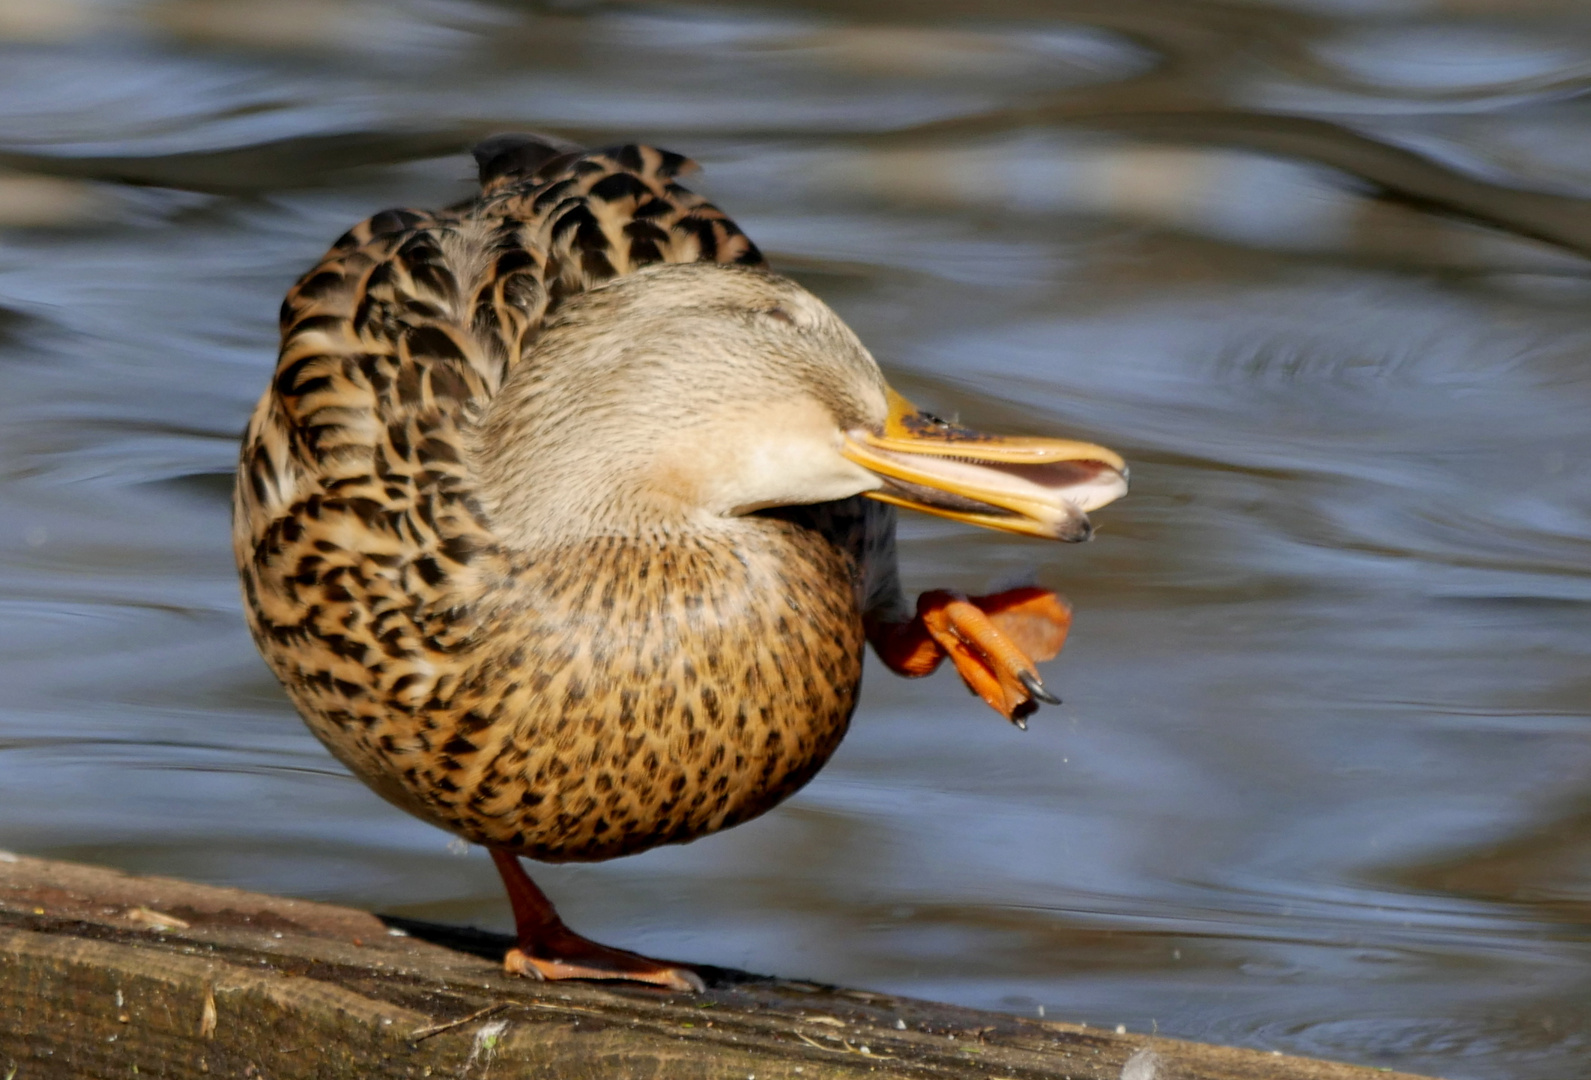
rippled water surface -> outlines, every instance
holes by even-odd
[[[774,0],[762,6],[346,0],[0,0],[0,845],[20,850],[506,929],[509,918],[489,861],[382,803],[338,768],[296,719],[244,632],[226,539],[235,436],[274,362],[274,313],[283,290],[347,225],[387,205],[448,203],[469,193],[468,143],[492,130],[535,129],[598,145],[640,137],[694,155],[706,168],[696,185],[730,211],[771,256],[849,318],[901,387],[924,404],[990,428],[1073,432],[1121,449],[1134,465],[1134,494],[1100,515],[1093,545],[1054,547],[917,518],[903,528],[908,585],[981,588],[1028,573],[1069,593],[1078,611],[1073,640],[1048,679],[1068,700],[1019,734],[968,697],[948,672],[910,684],[873,667],[852,736],[811,788],[763,820],[683,848],[542,875],[573,923],[594,935],[657,953],[1026,1012],[1469,1078],[1567,1078],[1591,1071],[1591,113],[1591,12],[1577,0],[1109,0]]]

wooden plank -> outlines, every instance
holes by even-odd
[[[188,1080],[213,1077],[322,1080],[399,1077],[723,1080],[841,1080],[891,1077],[939,1080],[1393,1080],[1403,1074],[991,1013],[855,990],[706,969],[710,990],[700,997],[612,984],[539,984],[505,976],[496,963],[508,939],[312,903],[6,854],[0,857],[0,1075],[18,1080],[147,1076]]]

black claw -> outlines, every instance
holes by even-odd
[[[1048,691],[1036,675],[1024,671],[1018,673],[1018,679],[1031,697],[1038,701],[1051,705],[1062,705],[1061,699]]]
[[[1024,731],[1027,731],[1027,717],[1037,711],[1038,706],[1030,699],[1015,706],[1009,718],[1013,725]]]

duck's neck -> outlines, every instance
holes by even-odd
[[[802,637],[808,623],[859,620],[861,555],[853,530],[829,528],[829,516],[815,522],[809,514],[795,512],[693,523],[638,524],[621,532],[540,535],[534,548],[504,547],[502,564],[510,578],[486,589],[487,606],[515,619],[529,619],[550,632],[591,637],[593,653],[656,657],[669,650],[757,649],[767,643]]]

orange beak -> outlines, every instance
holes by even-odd
[[[1127,465],[1117,453],[1097,445],[1065,439],[995,436],[973,431],[923,413],[891,388],[888,392],[890,410],[881,434],[861,429],[846,433],[843,455],[883,479],[884,487],[867,493],[873,499],[984,527],[1052,539],[1081,542],[1093,535],[1087,513],[1119,498],[1127,492]]]

